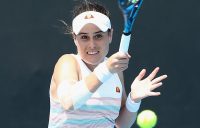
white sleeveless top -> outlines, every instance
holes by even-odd
[[[101,85],[93,94],[90,99],[88,99],[86,103],[81,107],[77,110],[73,111],[75,110],[68,111],[64,109],[63,108],[59,102],[55,101],[50,97],[50,107],[49,128],[113,128],[115,124],[115,119],[118,117],[121,105],[122,91],[122,85],[120,80],[117,74],[113,74],[113,76]],[[74,55],[80,67],[82,78],[88,76],[91,72],[85,64],[81,59],[79,55]]]

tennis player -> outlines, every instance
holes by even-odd
[[[146,71],[144,68],[135,79],[130,87],[131,87],[131,91],[127,97],[124,86],[123,71],[127,69],[130,57],[128,53],[117,52],[108,58],[106,56],[109,51],[109,46],[112,40],[113,31],[109,17],[109,12],[101,5],[96,3],[85,1],[87,2],[82,3],[74,9],[74,18],[72,22],[72,32],[74,43],[77,48],[77,54],[66,54],[59,58],[58,62],[56,63],[50,86],[50,107],[49,128],[115,128],[113,127],[122,128],[130,128],[135,121],[142,99],[149,96],[159,96],[161,92],[153,92],[154,89],[162,85],[161,81],[168,76],[164,75],[154,78],[159,70],[158,67],[154,69],[150,75],[146,78],[143,78]]]

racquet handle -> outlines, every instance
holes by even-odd
[[[129,48],[130,41],[131,37],[131,34],[127,35],[122,34],[121,40],[120,43],[119,51],[127,53]]]

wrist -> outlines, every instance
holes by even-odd
[[[133,112],[137,112],[139,110],[141,102],[141,99],[139,102],[135,102],[131,99],[130,92],[129,94],[126,101],[126,109],[127,107],[128,111]]]
[[[130,95],[130,99],[134,102],[137,103],[141,102],[141,99],[137,99],[133,97],[131,93],[128,95]]]
[[[104,62],[100,64],[94,69],[94,73],[100,82],[101,81],[103,83],[112,76],[112,74],[109,70],[105,62]]]

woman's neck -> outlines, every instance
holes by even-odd
[[[92,71],[98,66],[96,65],[92,65],[87,63],[83,61],[88,68],[89,69]]]

